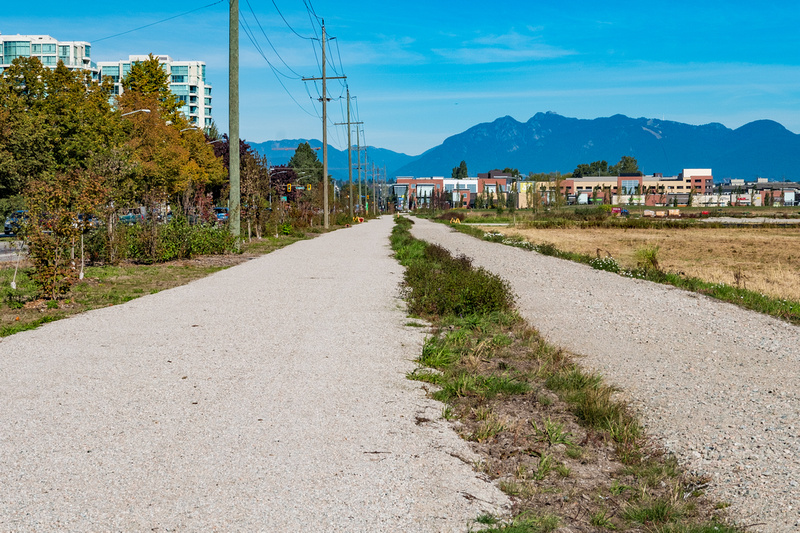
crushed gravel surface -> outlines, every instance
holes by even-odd
[[[700,221],[711,223],[717,223],[739,225],[775,225],[800,224],[800,219],[794,218],[779,218],[757,217],[748,218],[738,217],[709,217],[705,218],[701,218]]]
[[[0,531],[200,531],[415,532],[466,531],[470,522],[483,512],[501,513],[510,503],[496,487],[477,476],[469,463],[477,457],[440,417],[442,406],[428,399],[418,383],[405,379],[420,351],[425,331],[409,326],[397,292],[402,273],[387,245],[393,220],[385,218],[304,241],[181,287],[63,320],[0,340]]]
[[[776,533],[800,531],[800,333],[799,328],[761,314],[672,287],[624,277],[578,264],[467,236],[438,223],[415,219],[412,235],[472,258],[476,266],[482,266],[508,280],[517,296],[520,313],[550,341],[580,355],[580,364],[598,371],[618,387],[638,412],[649,432],[690,470],[711,476],[710,494],[719,501],[730,503],[729,514],[741,525],[752,525],[751,531]]]

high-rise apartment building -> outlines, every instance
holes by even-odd
[[[162,67],[170,77],[170,88],[182,104],[181,112],[188,118],[192,125],[204,128],[210,127],[212,123],[212,86],[206,82],[206,64],[201,61],[177,61],[166,55],[156,56]],[[123,60],[111,62],[103,61],[97,63],[102,77],[108,76],[113,80],[116,94],[121,94],[124,90],[120,82],[130,70],[133,63],[149,60],[148,56],[132,55],[127,60]]]
[[[6,35],[0,34],[0,73],[10,66],[14,59],[21,57],[38,57],[44,66],[50,68],[55,68],[59,60],[63,62],[66,67],[72,70],[90,70],[95,77],[98,71],[97,67],[91,60],[91,46],[89,42],[81,41],[59,41],[49,35]]]
[[[113,80],[115,93],[120,95],[123,90],[121,80],[129,71],[134,62],[147,60],[149,56],[135,55],[129,56],[128,60],[92,62],[91,57],[91,43],[83,41],[59,41],[49,35],[0,35],[0,73],[10,66],[13,61],[20,57],[38,57],[45,67],[55,68],[60,60],[70,70],[89,70],[94,78],[98,79],[102,76],[109,76]],[[193,125],[202,128],[210,127],[212,123],[212,86],[206,82],[206,64],[201,61],[177,61],[166,55],[156,56],[170,78],[170,88],[182,104],[181,110]]]

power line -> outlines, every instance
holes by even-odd
[[[315,117],[315,115],[306,110],[294,97],[277,74],[280,74],[287,78],[294,79],[284,75],[285,74],[279,72],[266,56],[263,51],[253,37],[246,22],[243,17],[240,17],[240,24],[245,30],[245,34],[268,65],[272,71],[280,85],[295,104],[309,116]]]
[[[321,19],[316,13],[313,7],[311,0],[303,0],[303,2],[310,14],[311,14],[319,20],[321,20]]]
[[[292,73],[296,75],[296,79],[302,78],[302,76],[291,68],[281,56],[278,52],[273,44],[267,35],[263,27],[257,17],[255,13],[249,0],[246,0],[248,6],[252,15],[259,27],[267,42],[275,54],[280,60]]]
[[[288,22],[278,7],[274,0],[272,0],[272,3],[279,15],[286,25],[294,34],[303,39],[313,40],[313,37],[306,37],[298,33]]]
[[[217,1],[206,5],[180,14],[139,27],[119,33],[99,39],[92,40],[93,44],[99,42],[124,35],[150,27],[196,12],[213,6],[221,3],[227,0],[219,0]]]

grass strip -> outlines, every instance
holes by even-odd
[[[481,515],[475,521],[496,532],[551,532],[563,526],[581,531],[591,529],[626,531],[740,532],[726,521],[718,506],[705,497],[702,490],[708,480],[680,471],[674,458],[666,455],[649,441],[638,420],[599,375],[584,372],[566,352],[546,342],[517,315],[508,285],[490,272],[472,267],[468,257],[448,258],[445,249],[414,239],[409,232],[412,221],[398,216],[391,240],[396,257],[406,268],[403,285],[410,314],[434,324],[417,362],[420,366],[406,377],[428,384],[430,396],[444,403],[442,417],[458,421],[457,430],[483,458],[476,468],[496,481],[514,502],[512,518]],[[470,295],[492,286],[490,299],[472,299]]]

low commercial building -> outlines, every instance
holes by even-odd
[[[519,197],[519,208],[526,208],[537,202],[545,204],[553,204],[560,198],[566,203],[570,198],[573,203],[601,203],[610,204],[621,203],[651,205],[667,205],[678,199],[683,199],[696,194],[710,194],[713,190],[713,177],[711,169],[685,169],[679,175],[666,177],[661,174],[646,175],[588,176],[539,182],[529,182],[523,181],[518,183]]]
[[[461,179],[438,177],[398,177],[393,190],[397,200],[397,209],[413,209],[432,205],[436,202],[452,208],[461,208],[474,207],[478,201],[482,198],[495,202],[509,193],[511,177],[503,175],[496,175],[484,177],[472,177]]]

